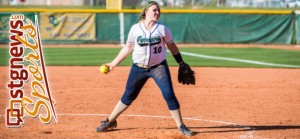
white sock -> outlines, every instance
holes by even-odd
[[[178,110],[170,110],[171,114],[175,120],[176,123],[179,128],[183,123],[182,117],[181,114],[180,109],[176,109]]]
[[[119,101],[116,105],[114,109],[108,119],[109,119],[109,122],[112,122],[116,120],[120,114],[121,114],[130,106],[128,106],[124,104],[120,101]]]

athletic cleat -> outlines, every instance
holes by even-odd
[[[116,120],[113,122],[109,122],[108,117],[105,121],[101,121],[102,124],[98,127],[96,128],[96,132],[104,132],[110,129],[116,128],[117,126],[117,121]]]
[[[178,128],[178,129],[180,133],[186,136],[192,136],[193,132],[183,124]]]

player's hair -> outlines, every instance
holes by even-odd
[[[153,5],[157,5],[159,8],[159,4],[157,2],[153,1],[148,1],[150,2],[147,2],[140,15],[138,22],[143,21],[141,20],[145,20],[146,16],[146,14],[145,13],[148,8]]]

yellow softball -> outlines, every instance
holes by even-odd
[[[101,65],[100,68],[100,72],[103,74],[107,74],[109,71],[109,67],[105,65]]]

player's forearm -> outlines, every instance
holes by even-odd
[[[175,55],[179,53],[179,49],[178,48],[174,42],[170,43],[172,44],[167,45],[167,46],[170,51],[172,55]]]
[[[133,46],[132,46],[128,44],[126,44],[121,50],[116,57],[111,63],[116,66],[117,65],[123,61],[132,51],[133,50]]]
[[[170,50],[171,53],[178,64],[180,64],[184,63],[184,62],[181,55],[179,50],[175,43],[174,42],[172,43],[168,45],[167,45],[169,50]]]

